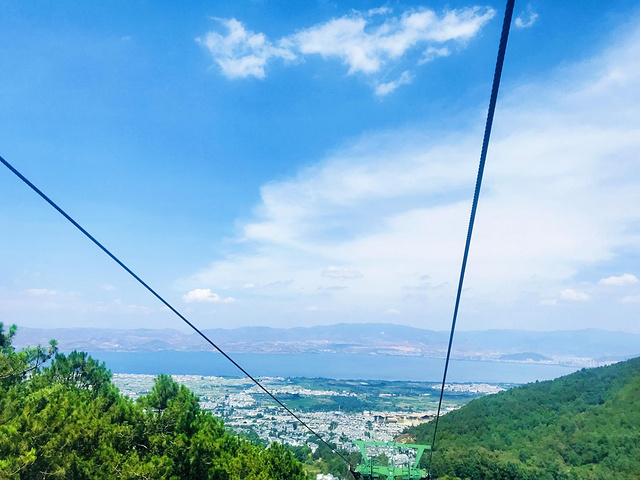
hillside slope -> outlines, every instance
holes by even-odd
[[[464,407],[441,418],[432,470],[437,478],[451,478],[497,480],[537,480],[574,479],[587,480],[640,479],[640,357],[609,366],[585,370],[551,381],[529,384],[491,396],[474,400]],[[407,432],[421,442],[432,443],[433,423],[413,427]]]

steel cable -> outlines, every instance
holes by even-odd
[[[437,432],[451,352],[466,268],[481,187],[491,132],[506,49],[511,23],[515,0],[507,0],[505,12],[494,75],[484,135],[478,171],[463,257],[460,273],[454,310],[444,370],[439,400],[427,470],[430,474]]]
[[[14,174],[64,217],[139,283],[168,308],[215,349],[252,381],[266,394],[310,432],[328,447],[351,467],[347,459],[326,441],[305,422],[269,391],[262,384],[218,346],[159,294],[144,281],[117,257],[52,200],[1,156],[0,161],[3,164]]]

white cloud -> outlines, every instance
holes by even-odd
[[[287,280],[279,280],[270,282],[265,285],[265,288],[286,288],[292,285],[294,281],[293,279],[289,279]]]
[[[520,29],[529,28],[533,26],[537,19],[539,15],[533,11],[532,5],[528,3],[526,11],[521,13],[515,20],[515,26]],[[525,21],[525,16],[527,17]]]
[[[284,46],[275,46],[269,42],[264,34],[246,30],[243,24],[234,18],[229,19],[217,19],[227,30],[226,36],[213,31],[207,32],[205,36],[195,40],[205,46],[221,69],[225,76],[229,78],[245,78],[251,76],[258,78],[266,78],[265,68],[269,60],[273,58],[288,60],[293,60],[297,57],[292,51]]]
[[[326,269],[322,271],[322,276],[327,278],[336,279],[354,279],[363,277],[363,274],[360,272],[349,268],[343,267],[330,266]]]
[[[317,305],[313,305],[306,308],[307,311],[311,312],[315,312],[319,311],[319,307]]]
[[[544,299],[539,302],[539,305],[544,306],[553,306],[557,304],[557,300],[553,299]]]
[[[399,78],[393,81],[385,83],[378,85],[375,90],[376,95],[381,96],[385,96],[390,93],[397,89],[400,85],[408,84],[412,82],[414,78],[410,71],[404,71]]]
[[[111,303],[116,307],[118,311],[125,313],[134,314],[149,314],[155,312],[152,308],[145,306],[133,304],[124,304],[120,299],[116,299]]]
[[[485,317],[496,323],[500,314],[511,319],[554,292],[564,291],[558,299],[584,301],[590,297],[575,282],[576,275],[607,264],[623,251],[639,252],[640,198],[640,175],[636,154],[640,147],[640,29],[623,44],[538,83],[503,92],[497,112],[467,274],[464,306],[482,300]],[[485,114],[484,107],[470,113],[478,119],[476,127],[428,138],[412,131],[381,132],[355,140],[353,146],[338,152],[290,178],[263,185],[255,216],[242,226],[240,251],[216,261],[190,281],[219,285],[248,278],[265,285],[275,273],[296,280],[284,294],[289,303],[299,302],[298,311],[313,303],[307,295],[316,294],[326,277],[327,265],[357,271],[363,276],[346,291],[334,293],[322,312],[347,311],[361,322],[383,314],[388,305],[399,305],[407,322],[428,318],[445,318],[460,268]],[[431,284],[447,286],[411,296],[401,287],[413,284],[422,272],[429,272]],[[572,321],[549,311],[545,318],[556,329]]]
[[[389,7],[380,7],[376,8],[373,8],[368,10],[366,15],[369,16],[380,15],[384,15],[392,13],[393,10]]]
[[[626,304],[640,304],[640,295],[634,295],[632,296],[626,296],[621,299],[621,303]]]
[[[562,299],[572,301],[577,301],[582,302],[586,301],[590,299],[589,295],[583,292],[576,291],[572,289],[563,289],[560,293]]]
[[[255,288],[255,284],[254,284],[250,282],[243,285],[243,288],[247,289],[251,289]]]
[[[390,308],[385,311],[385,313],[391,315],[396,315],[394,316],[400,315],[401,312],[400,311],[396,309]]]
[[[187,303],[216,303],[220,302],[225,303],[232,303],[236,300],[232,297],[221,298],[218,294],[214,293],[209,289],[195,289],[190,291],[186,294],[181,297]]]
[[[42,289],[35,288],[31,288],[33,289],[28,289],[27,291],[30,295],[37,296],[53,296],[58,295],[58,291],[49,289],[41,288]]]
[[[603,278],[598,282],[599,284],[615,286],[624,286],[636,284],[639,282],[638,278],[632,274],[626,273],[620,276],[612,276],[605,278]]]
[[[329,286],[327,287],[323,286],[319,286],[317,290],[323,292],[328,292],[346,290],[350,287],[343,285],[336,285],[334,286]]]
[[[243,78],[247,77],[266,78],[265,69],[269,61],[275,59],[292,60],[305,55],[319,55],[325,59],[337,59],[348,67],[348,74],[376,75],[388,66],[392,66],[408,53],[421,46],[429,60],[452,53],[445,44],[454,42],[461,45],[476,35],[486,23],[494,17],[495,11],[490,8],[474,7],[444,11],[441,15],[428,8],[411,9],[399,16],[391,17],[392,9],[383,7],[363,13],[354,11],[350,14],[301,30],[274,43],[270,42],[264,34],[252,32],[236,19],[215,19],[226,28],[226,35],[211,31],[196,40],[207,48],[214,60],[227,78]],[[397,81],[385,83],[376,80],[376,94],[381,96],[389,93],[399,86],[411,82],[412,73],[406,70]]]
[[[147,314],[156,312],[161,309],[134,304],[126,304],[119,299],[107,302],[89,298],[79,292],[56,290],[41,288],[34,288],[21,291],[9,291],[3,292],[0,287],[0,312],[19,311],[23,317],[28,311],[41,312],[65,312],[70,319],[76,316],[81,319],[80,324],[85,326],[87,316],[103,315],[113,315],[114,312],[119,313]],[[35,324],[40,321],[36,319]]]
[[[439,57],[446,57],[451,55],[451,50],[447,47],[442,47],[438,48],[430,46],[423,53],[423,57],[419,63],[421,64],[433,61],[434,60]]]
[[[439,16],[432,10],[424,8],[405,12],[399,17],[388,18],[381,24],[373,25],[367,18],[356,12],[298,32],[292,39],[302,54],[318,54],[325,58],[337,58],[349,67],[349,74],[360,72],[367,74],[378,72],[387,61],[400,58],[408,51],[418,45],[428,43],[440,44],[450,41],[463,41],[472,38],[495,14],[495,10],[488,8],[473,7],[459,10],[450,10]]]

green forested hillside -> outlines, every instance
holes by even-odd
[[[606,367],[583,370],[555,380],[525,385],[499,394],[474,400],[464,407],[441,418],[433,459],[433,472],[437,478],[457,478],[477,480],[574,480],[635,480],[640,479],[640,357]],[[408,432],[422,442],[430,443],[433,435],[433,423],[428,423],[412,429]]]
[[[83,353],[74,352],[68,355],[56,354],[54,343],[48,350],[37,348],[15,352],[11,345],[15,326],[5,335],[0,322],[0,479],[214,479],[301,480],[306,477],[300,464],[285,447],[275,444],[266,449],[234,436],[225,431],[222,421],[199,408],[197,397],[185,387],[179,385],[166,375],[159,376],[151,392],[135,402],[121,395],[111,381],[111,374],[104,366]],[[42,368],[42,363],[55,354],[49,367]]]

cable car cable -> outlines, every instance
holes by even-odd
[[[434,449],[453,340],[470,246],[486,159],[488,147],[506,49],[515,0],[507,0],[507,2],[495,70],[480,160],[462,263],[456,298],[439,400],[427,470],[430,474]],[[52,200],[8,162],[0,156],[0,162],[49,204],[130,275],[216,350],[221,354],[282,408],[344,461],[348,465],[351,472],[355,472],[349,461],[268,390],[256,379],[217,345],[136,274]]]
[[[459,307],[471,240],[486,159],[501,77],[514,6],[515,0],[507,0],[493,81],[483,141],[469,223],[459,280],[451,328],[441,388],[429,458],[427,471],[430,475],[433,454],[435,443],[449,363]]]
[[[349,461],[317,433],[305,422],[269,391],[262,384],[211,340],[167,301],[136,274],[126,265],[60,207],[37,187],[2,157],[0,155],[0,162],[3,164],[14,174],[64,217],[114,261],[184,322],[220,353],[281,407],[337,455],[351,467]]]

